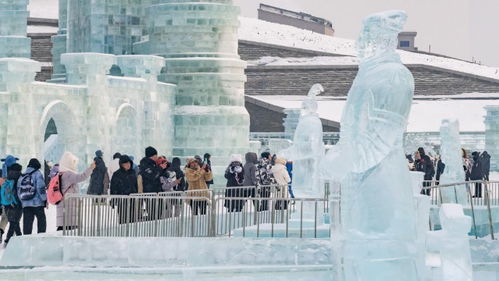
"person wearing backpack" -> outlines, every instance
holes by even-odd
[[[70,152],[65,152],[62,157],[59,163],[59,170],[61,191],[63,195],[72,193],[79,194],[80,192],[78,184],[88,179],[96,165],[94,161],[81,175],[77,171],[77,167],[79,159],[73,154]],[[73,229],[77,226],[76,207],[67,205],[66,208],[70,215],[65,218],[67,218],[66,225],[69,229]],[[57,212],[57,223],[56,221],[57,231],[63,230],[64,213],[65,201],[64,203],[64,196],[61,203],[57,205],[56,214]]]
[[[17,189],[17,195],[21,202],[23,210],[23,235],[32,235],[33,221],[34,223],[35,216],[37,220],[37,233],[46,233],[46,217],[44,208],[47,206],[47,200],[45,180],[41,171],[41,165],[39,161],[34,158],[30,160],[25,173],[21,177],[18,182]]]
[[[16,192],[17,188],[18,180],[21,176],[22,166],[16,163],[9,167],[7,175],[7,179],[2,185],[0,189],[1,203],[4,207],[8,219],[9,225],[9,229],[5,241],[4,241],[6,246],[14,234],[21,237],[22,233],[20,227],[20,222],[22,215],[22,206],[20,202]]]
[[[19,160],[18,158],[11,155],[9,155],[3,159],[0,160],[2,162],[3,162],[1,171],[0,176],[1,174],[0,181],[0,187],[7,179],[8,169]],[[0,245],[2,242],[3,234],[4,234],[8,223],[8,219],[5,211],[3,205],[2,207],[0,203],[0,217],[1,215],[0,222]]]

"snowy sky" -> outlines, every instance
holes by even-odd
[[[499,35],[496,29],[499,24],[499,19],[496,15],[499,11],[499,0],[347,0],[234,0],[235,4],[241,5],[243,16],[256,17],[259,3],[264,3],[294,10],[307,12],[333,21],[337,36],[355,39],[359,31],[362,19],[368,14],[388,9],[403,9],[409,13],[409,20],[405,30],[419,32],[416,44],[422,51],[428,51],[430,44],[432,52],[444,54],[469,60],[474,59],[488,65],[499,66]],[[31,16],[42,16],[57,17],[57,0],[30,0]]]

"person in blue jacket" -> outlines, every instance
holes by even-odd
[[[47,205],[47,200],[45,180],[41,171],[41,163],[36,159],[31,159],[27,167],[26,172],[22,176],[18,182],[17,192],[23,208],[23,234],[28,235],[32,234],[33,223],[35,218],[37,219],[37,233],[46,233],[46,220],[45,209]]]

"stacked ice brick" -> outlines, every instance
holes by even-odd
[[[249,148],[249,115],[244,106],[244,84],[246,80],[244,73],[246,63],[240,60],[237,51],[238,47],[239,8],[233,5],[231,0],[189,0],[165,0],[155,1],[146,10],[145,16],[149,40],[136,45],[136,51],[145,53],[161,55],[167,58],[166,67],[159,79],[166,82],[177,84],[177,90],[174,115],[175,133],[173,152],[174,156],[187,157],[208,152],[214,156],[215,165],[226,165],[228,156],[234,153],[246,153]]]
[[[298,109],[285,109],[284,112],[286,116],[283,120],[284,131],[287,139],[288,139],[292,140],[294,137],[295,131],[298,125],[301,114],[301,109],[297,108]]]
[[[499,106],[486,106],[485,109],[487,113],[485,117],[485,129],[486,127],[485,136],[485,141],[486,143],[485,148],[487,152],[491,155],[491,171],[499,171]]]
[[[143,12],[142,0],[104,0],[100,1],[84,0],[60,0],[59,11],[60,23],[58,35],[53,37],[54,74],[52,78],[63,78],[65,70],[60,61],[61,54],[68,52],[93,52],[119,55],[128,54],[132,54],[132,47],[134,42],[140,41],[143,34],[142,16]]]
[[[26,37],[27,25],[27,20],[29,13],[27,9],[28,0],[0,0],[0,58],[5,57],[19,57],[30,58],[31,54],[31,40]]]

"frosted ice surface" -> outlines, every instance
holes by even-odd
[[[441,176],[440,180],[440,184],[447,184],[463,182],[465,180],[465,176],[463,168],[463,164],[459,131],[459,120],[449,120],[447,119],[442,121],[441,129],[440,133],[441,137],[441,159],[446,166],[444,172]],[[464,185],[460,185],[455,188],[453,187],[444,187],[440,189],[441,191],[442,201],[446,203],[468,204],[467,195],[467,191]]]
[[[416,212],[411,180],[403,150],[403,135],[406,129],[414,91],[414,78],[408,69],[402,64],[399,56],[396,52],[398,33],[403,30],[407,15],[402,11],[389,11],[372,15],[366,18],[358,43],[359,56],[361,60],[358,74],[352,85],[343,114],[340,141],[326,156],[321,168],[324,168],[324,176],[341,183],[341,222],[340,229],[335,231],[340,235],[334,242],[338,249],[337,256],[338,280],[353,281],[361,280],[380,281],[403,280],[412,281],[421,280],[417,268],[419,256],[413,248],[417,241]]]
[[[468,233],[471,227],[471,218],[464,215],[463,209],[462,205],[456,204],[442,204],[440,211],[440,219],[442,227],[442,231],[429,232],[428,246],[429,251],[440,254],[441,266],[439,273],[438,280],[445,281],[473,281],[473,270],[470,251],[470,243]]]

